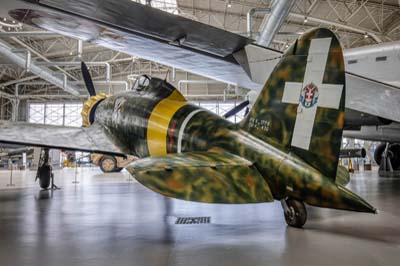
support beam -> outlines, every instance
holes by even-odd
[[[57,74],[51,71],[47,68],[38,66],[32,62],[30,65],[30,72],[36,75],[49,82],[71,94],[75,95],[79,95],[79,91],[78,88],[72,85],[65,85],[64,80],[57,77]],[[27,59],[22,56],[13,52],[15,48],[4,42],[0,40],[0,54],[6,57],[22,68],[26,68]]]
[[[271,10],[270,8],[253,8],[249,10],[247,14],[247,35],[249,38],[253,38],[254,37],[252,33],[253,19],[257,14],[266,14],[272,11]]]
[[[362,34],[367,34],[373,38],[377,43],[382,43],[382,40],[376,35],[380,33],[378,33],[370,30],[348,25],[338,22],[328,20],[319,18],[313,17],[308,16],[307,19],[310,21],[323,24],[327,24],[335,26],[340,28],[345,29]],[[306,17],[302,14],[291,12],[290,15],[292,17],[303,19]]]
[[[80,67],[81,66],[81,62],[36,62],[36,65],[41,66],[76,66]],[[106,81],[111,81],[111,74],[112,76],[111,69],[111,65],[107,62],[85,62],[87,66],[104,66],[106,69]]]
[[[11,37],[12,40],[23,47],[24,48],[31,52],[31,53],[45,61],[51,61],[48,59],[40,53],[38,52],[34,49],[16,37]],[[71,75],[69,75],[69,73],[65,71],[61,68],[58,68],[59,72],[60,71],[74,80],[78,80],[76,78]],[[4,32],[6,31],[0,28],[0,32]]]
[[[55,36],[53,37],[60,36],[60,35],[56,33],[45,31],[26,31],[22,32],[0,32],[0,37],[27,37],[44,36]]]
[[[382,31],[381,27],[380,27],[375,19],[372,15],[370,11],[369,11],[367,7],[364,6],[364,9],[369,17],[372,21],[379,32],[383,32]]]

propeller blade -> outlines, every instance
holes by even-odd
[[[245,108],[250,104],[249,100],[247,100],[243,102],[238,105],[229,111],[224,115],[224,119],[225,117],[226,119],[231,117],[235,115]]]
[[[81,69],[84,81],[87,89],[90,96],[95,96],[96,94],[95,88],[89,71],[87,65],[83,62],[81,62]]]

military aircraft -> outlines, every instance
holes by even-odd
[[[12,18],[25,24],[41,28],[146,59],[255,91],[259,91],[282,56],[282,52],[257,45],[252,39],[179,16],[175,15],[128,0],[67,0],[0,0],[0,16]],[[350,49],[345,52],[346,78],[346,126],[344,136],[387,142],[395,142],[387,148],[393,156],[392,163],[400,168],[400,161],[393,158],[400,158],[400,133],[400,99],[398,57],[399,43],[391,43],[362,48]],[[376,157],[382,157],[382,149],[376,149]]]
[[[176,88],[164,80],[142,76],[136,83],[134,90],[111,96],[96,93],[86,66],[82,63],[82,72],[91,98],[84,105],[82,113],[84,127],[80,128],[5,122],[0,123],[0,142],[115,154],[131,154],[140,158],[126,168],[140,183],[154,191],[169,197],[198,202],[234,204],[271,202],[278,199],[282,202],[286,221],[289,226],[301,227],[306,223],[307,215],[304,203],[314,206],[371,213],[376,213],[376,209],[363,199],[346,188],[339,182],[341,171],[337,171],[343,129],[346,91],[343,51],[337,38],[329,29],[315,29],[304,34],[282,56],[249,113],[241,123],[235,124],[197,106],[189,104]]]

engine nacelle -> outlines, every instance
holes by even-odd
[[[354,148],[356,149],[344,149],[340,150],[340,158],[365,158],[366,154],[366,150],[364,148],[358,149]]]

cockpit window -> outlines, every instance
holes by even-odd
[[[150,77],[146,75],[142,75],[136,79],[132,88],[132,90],[136,91],[138,94],[143,95],[145,94],[152,97],[157,98],[164,98],[171,94],[172,91],[176,90],[173,86],[164,80],[161,79],[156,77]]]
[[[143,75],[139,77],[135,80],[135,82],[133,88],[134,90],[139,91],[143,90],[145,88],[150,85],[150,79],[147,75]]]

